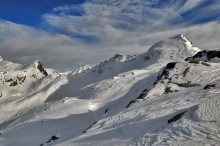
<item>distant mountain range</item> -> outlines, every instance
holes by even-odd
[[[219,84],[220,78],[220,50],[201,50],[194,45],[186,38],[182,34],[156,43],[145,53],[140,55],[128,55],[118,54],[94,67],[83,65],[74,71],[62,73],[58,71],[44,68],[40,61],[23,65],[7,61],[0,57],[0,146],[48,146],[52,145],[61,146],[84,146],[88,145],[101,146],[107,146],[114,145],[126,146],[177,145],[186,146],[193,145],[198,146],[219,145],[220,141],[220,88]]]

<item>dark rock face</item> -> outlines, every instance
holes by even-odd
[[[136,98],[139,99],[143,99],[147,96],[148,92],[148,90],[146,89]]]
[[[182,116],[187,112],[185,111],[181,113],[176,115],[172,118],[168,120],[168,124],[173,123],[171,122],[175,122],[181,118],[182,118]]]
[[[59,138],[58,137],[54,135],[54,136],[51,137],[51,140],[55,140]]]
[[[210,84],[206,85],[203,89],[210,89],[216,87],[216,85],[214,84]]]
[[[190,61],[188,62],[190,63],[197,64],[201,63],[200,62],[196,60],[192,60]]]
[[[5,81],[6,82],[12,82],[13,81],[12,78]]]
[[[170,62],[172,63],[168,63],[166,67],[166,69],[173,69],[175,67],[176,63],[174,62]]]
[[[208,60],[209,60],[216,57],[219,58],[220,58],[220,51],[216,50],[214,50],[206,51],[208,50],[204,50],[197,53],[197,54],[192,57],[189,57],[184,60],[187,61],[191,61],[196,58],[203,58],[201,57],[206,56]]]
[[[185,82],[187,83],[174,83],[176,84],[180,87],[184,87],[187,88],[197,86],[197,84],[193,84],[189,81]]]
[[[195,56],[194,54],[193,59],[196,58],[200,58],[204,55],[202,54],[208,53],[205,51],[202,51],[198,52]]]
[[[39,62],[38,61],[37,68],[43,75],[47,76],[48,74],[44,68],[43,67],[41,63]]]
[[[134,104],[135,103],[140,101],[138,100],[145,100],[143,99],[147,96],[148,92],[148,89],[144,89],[146,90],[143,90],[141,94],[134,100],[130,101],[126,107],[127,108],[128,108]]]
[[[83,131],[83,133],[85,133],[94,126],[97,122],[94,122],[93,124],[89,126],[86,130]]]
[[[105,111],[105,113],[107,113],[109,109],[108,107]]]
[[[169,62],[163,71],[162,74],[158,75],[158,80],[153,84],[155,84],[163,77],[161,76],[165,76],[165,79],[167,75],[168,77],[168,70],[170,69],[174,69],[176,64],[176,62],[171,62],[170,64]]]
[[[201,62],[202,65],[207,66],[212,66],[210,64],[203,62]]]
[[[49,143],[52,141],[59,139],[60,138],[54,135],[50,138],[51,139],[46,142]]]
[[[165,94],[173,93],[174,92],[178,92],[178,90],[173,90],[175,91],[171,90],[171,87],[166,87],[164,93]]]
[[[213,59],[211,58],[218,57],[219,59],[218,55],[220,52],[218,51],[209,51],[208,50],[207,55],[208,60]]]
[[[13,82],[8,86],[14,86],[18,85],[18,83],[16,79],[14,82]]]
[[[189,72],[190,68],[191,67],[187,67],[184,71],[183,73],[183,77],[186,77],[186,74]]]
[[[132,100],[131,103],[130,101],[126,107],[127,109],[129,107],[137,101]]]

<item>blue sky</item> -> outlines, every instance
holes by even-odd
[[[42,19],[42,15],[49,12],[53,10],[53,8],[58,7],[62,5],[79,5],[85,2],[82,0],[1,0],[0,5],[0,18],[2,19],[6,19],[6,20],[21,24],[30,25],[35,27],[39,27],[43,20]]]
[[[220,47],[218,42],[220,35],[220,1],[214,0],[122,0],[0,0],[0,55],[4,58],[21,63],[26,63],[38,59],[48,66],[57,68],[61,68],[83,64],[95,64],[112,56],[117,53],[130,54],[138,54],[146,52],[151,45],[157,41],[174,36],[181,33],[194,42],[202,49]]]

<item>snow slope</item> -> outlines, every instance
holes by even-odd
[[[66,74],[60,74],[54,71],[49,71],[42,66],[38,61],[30,65],[19,65],[11,63],[7,64],[1,58],[1,78],[4,82],[0,82],[3,95],[0,99],[0,103],[1,113],[0,118],[1,122],[0,127],[0,145],[5,146],[15,146],[19,145],[26,146],[42,146],[57,145],[61,146],[92,145],[188,145],[218,145],[220,142],[220,121],[219,106],[220,102],[219,97],[220,92],[219,88],[220,64],[209,60],[194,60],[194,55],[198,54],[201,50],[196,47],[182,35],[177,35],[175,37],[161,41],[152,46],[147,53],[136,56],[118,54],[94,67],[83,66],[74,72]],[[19,79],[21,75],[26,77],[20,85]],[[18,85],[12,87],[9,85],[17,80]],[[31,78],[33,73],[36,78]],[[9,83],[5,81],[11,79]],[[7,66],[8,70],[4,70]]]
[[[34,107],[43,103],[47,98],[51,94],[60,86],[67,82],[64,77],[62,77],[57,74],[48,74],[44,69],[39,61],[35,61],[34,63],[26,65],[21,65],[6,61],[2,59],[0,63],[1,63],[0,74],[0,108],[1,112],[0,119],[0,123],[4,123],[12,118],[16,118],[16,116],[25,112]]]
[[[155,85],[151,88],[143,99],[139,99],[127,108],[114,115],[108,115],[106,116],[95,124],[84,134],[58,145],[139,145],[218,145],[220,141],[220,136],[219,119],[220,121],[219,104],[220,101],[219,96],[220,92],[218,83],[220,78],[219,68],[219,64],[215,63],[209,63],[205,65],[201,63],[197,64],[184,62],[177,62],[173,68],[163,68],[161,72],[167,71],[161,76],[159,75]],[[186,112],[182,119],[169,124],[168,120],[174,116],[182,112]],[[206,90],[207,85],[212,85],[216,85]]]

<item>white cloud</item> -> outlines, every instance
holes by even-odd
[[[54,31],[53,33],[33,28],[4,21],[0,21],[0,50],[2,57],[15,61],[25,63],[38,59],[48,66],[65,66],[81,64],[94,64],[110,57],[117,53],[132,54],[139,54],[147,51],[150,46],[157,41],[174,36],[180,33],[184,35],[195,43],[199,47],[203,49],[210,48],[215,48],[219,47],[220,29],[220,24],[216,21],[211,22],[206,24],[186,26],[188,22],[173,26],[170,21],[177,18],[181,19],[180,13],[193,8],[188,0],[183,7],[176,3],[167,6],[161,9],[157,8],[150,8],[149,6],[157,2],[153,0],[145,4],[146,0],[138,0],[134,1],[128,0],[121,1],[115,0],[108,0],[108,2],[101,0],[97,0],[90,3],[86,3],[81,6],[85,14],[81,16],[75,16],[71,15],[72,9],[75,9],[75,6],[64,6],[54,8],[52,12],[44,15],[43,17],[49,28]],[[198,0],[191,3],[194,7],[200,4],[202,0]],[[209,8],[209,11],[216,9],[217,5]]]
[[[205,1],[203,0],[192,0],[194,1],[190,0],[187,0],[183,7],[182,7],[181,11],[184,12],[189,10],[192,9],[197,6],[203,2]]]
[[[189,26],[188,22],[189,23],[198,19],[202,16],[207,14],[202,14],[202,12],[200,16],[194,16],[192,20],[188,20],[177,25],[169,24],[174,19],[181,19],[181,13],[194,7],[196,7],[205,2],[204,0],[197,0],[193,1],[193,2],[189,0],[182,6],[180,1],[167,4],[164,8],[153,8],[149,6],[158,3],[159,0],[150,1],[142,0],[134,0],[136,1],[126,0],[122,1],[112,0],[105,1],[101,0],[95,0],[91,3],[85,3],[82,7],[84,12],[85,10],[85,15],[78,17],[79,16],[66,15],[61,17],[57,15],[49,14],[44,15],[45,21],[51,26],[69,34],[73,33],[78,33],[84,36],[88,35],[100,39],[97,45],[104,44],[107,46],[101,45],[105,47],[110,46],[113,48],[127,47],[132,48],[136,48],[141,45],[139,43],[144,41],[140,41],[143,36],[148,36],[160,33],[161,32],[165,32],[169,33],[174,32],[177,34],[182,33],[190,36],[192,35],[196,36],[199,32],[192,32],[195,34],[188,34],[189,30],[211,25],[211,23],[213,28],[218,28],[219,26],[213,22],[206,25],[195,25]],[[209,9],[202,8],[209,12],[214,12],[220,6],[216,5],[212,5],[207,8]],[[213,48],[213,43],[208,45]],[[150,44],[148,42],[144,44]],[[163,38],[158,36],[158,38]],[[206,44],[205,47],[208,47]],[[174,33],[171,34],[175,35]]]
[[[84,48],[84,46],[80,42],[69,37],[65,35],[55,34],[51,34],[41,30],[34,29],[29,27],[16,24],[8,22],[1,22],[0,25],[1,30],[0,31],[0,51],[2,56],[10,60],[21,62],[23,63],[33,61],[36,59],[42,59],[46,64],[61,65],[68,64],[68,65],[76,63],[80,62],[80,57],[85,57],[89,58],[89,53],[92,57],[92,53],[88,51],[90,50]],[[87,59],[82,59],[85,61]],[[66,62],[71,61],[73,62]]]

